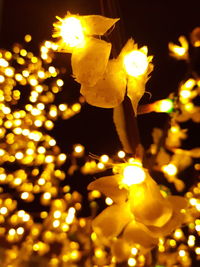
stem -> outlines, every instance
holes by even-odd
[[[136,117],[130,100],[126,95],[121,105],[122,105],[122,109],[124,114],[125,128],[128,142],[130,146],[131,151],[129,151],[132,155],[132,156],[141,158],[141,155],[139,155],[141,151],[140,147],[142,147],[140,143],[139,132]],[[120,18],[121,27],[123,23],[122,16],[122,14],[121,16],[119,1],[117,0],[100,0],[100,6],[102,15],[115,18],[120,17]],[[112,40],[112,55],[113,57],[117,57],[122,47],[122,46],[125,42],[125,38],[124,27],[119,28],[119,24],[115,30],[109,35],[109,39]]]
[[[138,149],[139,149],[140,145],[140,139],[138,127],[137,122],[134,111],[132,105],[132,104],[128,96],[125,96],[123,103],[122,101],[122,106],[124,114],[125,129],[127,134],[127,139],[128,139],[131,150],[131,155],[132,153],[134,157],[140,157]]]

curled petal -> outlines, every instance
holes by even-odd
[[[146,226],[141,223],[137,222],[133,220],[133,221],[130,222],[125,229],[123,234],[123,238],[129,243],[133,245],[136,244],[138,244],[147,250],[152,249],[158,242],[158,238],[154,238],[153,236]]]
[[[148,226],[148,228],[152,233],[155,237],[160,237],[165,236],[171,234],[171,232],[177,228],[183,223],[185,218],[185,214],[181,212],[181,210],[186,208],[188,204],[185,198],[184,197],[176,196],[169,196],[168,199],[171,204],[172,204],[173,210],[173,214],[169,221],[163,226],[162,227]]]
[[[73,75],[77,82],[78,82],[85,85],[90,87],[94,86],[97,82],[103,75],[105,71],[108,61],[110,54],[111,48],[111,44],[102,40],[97,39],[90,37],[92,38],[87,38],[84,46],[73,50],[71,62],[72,60],[72,65]]]
[[[173,212],[171,203],[161,195],[159,188],[155,181],[154,181],[146,171],[146,178],[144,182],[140,184],[136,184],[131,186],[130,193],[130,197],[129,197],[131,205],[131,209],[137,221],[144,223],[146,225],[152,225],[160,227],[167,223],[171,217]]]
[[[83,83],[81,87],[81,94],[85,97],[87,102],[92,105],[104,108],[112,108],[117,106],[123,101],[126,89],[126,75],[122,68],[121,69],[121,65],[120,61],[116,60],[110,60],[108,63],[107,68],[104,74],[93,87],[88,86],[87,84]],[[97,63],[95,64],[98,64],[98,60]]]
[[[126,201],[128,192],[127,191],[126,189],[119,189],[119,185],[120,175],[112,175],[114,176],[109,176],[100,178],[92,182],[88,185],[88,190],[97,190],[104,194],[105,196],[109,197],[116,203],[122,203]]]
[[[98,234],[100,238],[105,239],[111,239],[118,236],[125,226],[133,217],[133,216],[130,211],[130,208],[128,203],[122,203],[124,204],[115,205],[115,204],[107,208],[96,217],[93,221],[92,226],[94,231]]]
[[[108,18],[103,16],[97,15],[89,15],[87,16],[80,16],[81,23],[83,27],[85,34],[90,35],[103,35],[119,20],[118,18],[116,19]]]

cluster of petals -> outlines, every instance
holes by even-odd
[[[130,186],[123,186],[122,181],[123,177],[122,173],[118,173],[112,176],[103,177],[96,180],[89,184],[88,189],[91,190],[97,190],[113,200],[113,204],[101,212],[93,221],[93,229],[102,241],[111,246],[114,254],[120,262],[120,260],[124,260],[131,247],[138,246],[140,247],[141,252],[145,254],[158,244],[159,238],[163,237],[170,234],[174,230],[181,225],[185,217],[185,210],[187,206],[187,202],[184,197],[168,195],[169,196],[164,197],[157,184],[152,178],[146,169],[144,169],[146,176],[145,180],[138,184],[134,184]],[[127,165],[126,163],[121,165]]]
[[[111,50],[112,46],[111,43],[104,41],[100,37],[106,33],[119,19],[107,18],[99,15],[83,16],[68,14],[66,18],[73,17],[79,20],[83,30],[84,41],[72,47],[63,42],[60,46],[62,51],[72,53],[71,61],[73,76],[77,82],[81,84],[81,93],[85,98],[88,103],[94,106],[105,108],[113,108],[119,106],[123,100],[126,93],[131,100],[133,107],[136,113],[138,103],[145,91],[145,85],[148,79],[148,77],[153,68],[151,62],[152,58],[151,56],[147,57],[147,47],[143,47],[139,49],[132,39],[129,39],[121,51],[117,58],[110,59]],[[143,65],[144,70],[136,75],[130,75],[126,70],[124,63],[124,56],[133,51],[139,51],[141,54],[145,62],[138,63]],[[54,27],[58,29],[62,27],[62,18]],[[134,67],[138,69],[137,63],[133,62]],[[58,31],[53,35],[58,37],[59,35]]]

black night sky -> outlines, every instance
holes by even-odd
[[[123,32],[122,47],[127,39],[131,37],[141,46],[146,45],[148,46],[149,55],[153,55],[154,70],[151,78],[147,85],[147,91],[151,93],[151,97],[146,93],[140,102],[146,103],[165,98],[172,92],[176,90],[180,82],[189,77],[188,70],[185,62],[179,61],[169,57],[168,50],[168,43],[173,42],[178,44],[178,36],[183,35],[189,38],[191,31],[196,27],[200,27],[200,1],[193,0],[189,1],[169,0],[165,1],[159,0],[111,0],[116,3],[118,15],[121,19],[116,25],[114,31]],[[101,3],[107,4],[110,0],[0,0],[0,48],[11,49],[13,43],[24,43],[24,37],[27,33],[32,35],[32,40],[27,49],[34,52],[36,55],[39,54],[39,45],[45,40],[52,40],[53,24],[56,20],[55,16],[64,17],[69,10],[72,13],[83,15],[96,14],[102,14]],[[105,109],[93,107],[87,104],[82,109],[81,113],[68,120],[58,120],[51,134],[56,137],[57,142],[63,152],[67,154],[72,148],[73,144],[79,143],[85,146],[87,152],[97,155],[107,154],[112,155],[121,149],[121,145],[118,138],[112,119],[112,109]],[[57,54],[55,60],[55,66],[60,67],[66,67],[67,71],[63,78],[65,82],[65,86],[58,101],[69,103],[79,98],[79,85],[71,78],[70,55],[64,54]],[[152,114],[142,115],[138,117],[139,128],[143,145],[147,149],[150,145],[152,141],[151,132],[154,127],[158,127],[162,128],[169,116],[165,114],[151,113]],[[184,143],[184,148],[189,149],[199,145],[199,138],[195,138],[199,129],[199,125],[191,127],[189,132],[190,142]],[[79,177],[75,177],[73,181],[75,189],[80,189],[86,191],[88,180],[80,181]],[[106,8],[104,15],[115,17],[116,12],[111,10],[108,12]],[[194,54],[193,49],[190,54]],[[196,52],[200,55],[200,51]]]

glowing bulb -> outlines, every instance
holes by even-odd
[[[59,18],[57,19],[61,20],[61,25],[55,25],[56,28],[61,28],[58,30],[60,30],[59,34],[63,39],[63,40],[67,45],[68,46],[72,48],[84,43],[84,38],[83,29],[81,23],[79,19],[75,17],[67,17],[63,20]]]
[[[57,219],[61,217],[62,213],[61,215],[61,211],[57,210],[56,210],[53,215],[53,217]]]
[[[173,109],[173,101],[170,99],[165,99],[163,100],[157,101],[155,104],[155,111],[158,112],[166,112],[168,113],[172,111]]]
[[[16,234],[22,235],[24,232],[24,228],[23,227],[19,227],[20,228],[17,228],[16,232],[18,233]]]
[[[67,224],[71,224],[73,222],[75,214],[75,210],[72,206],[71,208],[69,208],[67,216],[65,220],[65,221]]]
[[[24,222],[29,221],[30,217],[30,215],[28,214],[26,214],[23,216],[23,220]]]
[[[134,247],[132,248],[131,249],[131,254],[136,255],[138,253],[138,249]]]
[[[174,238],[177,239],[181,239],[183,237],[183,233],[181,229],[177,229],[174,233]]]
[[[23,192],[21,195],[21,197],[23,200],[28,199],[29,195],[29,193],[27,192]]]
[[[195,249],[195,253],[198,255],[200,255],[200,247],[198,247]]]
[[[59,220],[55,220],[54,222],[53,220],[53,227],[56,228],[60,226],[60,221]]]
[[[181,90],[180,95],[182,98],[186,99],[190,97],[191,95],[191,91],[184,89],[186,90]]]
[[[61,87],[65,84],[64,83],[62,79],[58,79],[57,82],[56,82],[59,87]]]
[[[105,165],[103,163],[99,162],[97,165],[98,169],[104,169]]]
[[[148,67],[148,61],[147,57],[143,52],[137,51],[136,50],[131,52],[126,55],[125,54],[124,61],[125,69],[128,75],[135,77],[139,76],[145,73]]]
[[[145,179],[146,175],[144,171],[140,166],[136,165],[129,165],[125,167],[123,173],[123,178],[122,183],[126,185],[130,186],[134,184],[138,184],[142,183]]]
[[[105,202],[108,206],[113,204],[113,200],[111,198],[107,197],[106,196]]]
[[[175,54],[180,55],[178,56],[182,56],[186,53],[186,49],[184,47],[174,46],[173,50]]]
[[[107,163],[109,161],[109,157],[107,155],[103,155],[100,157],[100,161],[104,163]]]
[[[82,145],[76,145],[74,149],[74,150],[76,153],[80,153],[83,152],[84,149]]]
[[[125,157],[125,152],[123,151],[119,151],[117,155],[118,155],[118,157],[122,159],[123,158]]]
[[[184,86],[185,88],[190,89],[195,86],[195,82],[196,83],[194,79],[189,79],[185,82]]]
[[[5,207],[1,207],[3,208],[0,208],[0,214],[1,214],[5,215],[8,211],[9,210]]]
[[[185,250],[180,250],[179,253],[180,256],[183,257],[187,254],[186,253]]]
[[[164,172],[171,176],[173,176],[177,174],[177,167],[173,164],[169,163],[171,164],[165,165],[163,166],[162,169]]]
[[[136,262],[137,263],[135,259],[136,258],[129,258],[128,261],[128,266],[136,266]]]
[[[14,228],[11,228],[8,232],[9,235],[15,235],[16,231]]]
[[[43,197],[45,200],[49,200],[51,198],[51,194],[49,192],[45,192],[43,196]]]

